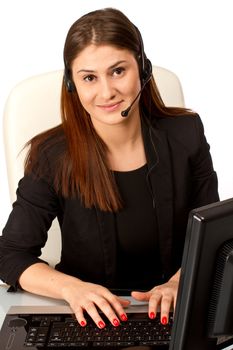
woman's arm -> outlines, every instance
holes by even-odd
[[[43,263],[36,263],[27,268],[21,275],[19,279],[20,286],[25,290],[37,294],[58,299],[62,299],[66,300],[75,314],[77,319],[81,326],[86,326],[86,321],[84,311],[86,311],[91,317],[99,328],[104,328],[105,324],[98,311],[99,308],[107,317],[114,326],[118,326],[120,324],[120,320],[126,321],[127,317],[123,308],[129,305],[130,302],[113,294],[106,288],[96,284],[85,282],[79,279],[60,272]]]
[[[17,200],[14,202],[13,207],[6,224],[0,237],[0,278],[8,284],[17,287],[17,283],[22,272],[30,266],[43,261],[40,257],[42,247],[46,244],[47,238],[47,233],[54,219],[57,215],[59,209],[58,204],[58,199],[56,194],[52,187],[43,179],[36,179],[32,176],[25,176],[20,180],[17,192]]]

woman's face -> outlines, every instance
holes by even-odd
[[[115,47],[107,45],[98,46],[91,44],[84,49],[76,58],[73,62],[72,66],[73,80],[82,105],[89,114],[94,125],[102,123],[110,125],[121,123],[128,118],[132,117],[135,113],[139,114],[138,99],[134,104],[127,118],[121,117],[121,112],[127,108],[132,102],[140,90],[141,86],[140,82],[138,66],[136,60],[131,52],[125,49],[119,49]]]

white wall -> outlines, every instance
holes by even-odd
[[[142,1],[122,0],[19,0],[1,1],[0,10],[0,110],[2,119],[4,103],[11,88],[21,80],[33,75],[63,67],[62,54],[64,41],[68,28],[79,16],[91,10],[109,6],[116,7],[125,12],[134,23],[139,27],[144,39],[146,53],[154,64],[163,66],[173,71],[180,77],[183,87],[187,106],[199,112],[205,125],[206,135],[211,146],[211,151],[215,167],[218,173],[219,181],[219,188],[221,199],[233,197],[233,163],[232,159],[233,141],[232,131],[233,121],[232,103],[233,97],[233,59],[232,40],[233,26],[231,4],[232,0],[146,0]],[[4,225],[11,208],[8,192],[4,155],[2,132],[0,132],[0,227]]]

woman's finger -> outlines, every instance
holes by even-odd
[[[127,307],[130,303],[130,301],[126,299],[122,298],[119,297],[113,294],[107,289],[105,289],[102,298],[99,302],[97,299],[95,301],[99,308],[103,311],[110,321],[114,326],[118,326],[120,323],[120,321],[125,321],[127,320],[127,316],[124,307]]]
[[[124,308],[125,307],[129,306],[130,302],[129,300],[122,298],[116,296],[110,293],[110,295],[108,295],[108,300],[112,307],[116,312],[121,321],[125,321],[127,320],[127,316],[126,312]]]
[[[116,296],[117,299],[123,307],[128,307],[130,305],[131,301],[125,298],[120,297]]]
[[[169,314],[171,307],[171,306],[173,302],[173,297],[172,293],[168,294],[164,294],[161,299],[161,303],[160,318],[161,323],[165,325],[168,323],[169,319]]]
[[[154,289],[153,292],[150,297],[149,301],[148,312],[149,317],[152,319],[156,317],[160,303],[161,303],[162,295],[162,294],[159,289]]]
[[[149,301],[149,300],[151,296],[151,291],[144,292],[132,291],[131,293],[132,297],[139,301]]]
[[[75,316],[79,324],[83,327],[85,327],[87,323],[86,319],[85,318],[83,313],[83,309],[79,306],[74,310],[73,310],[75,314]]]
[[[92,297],[94,302],[103,313],[109,320],[112,324],[112,325],[116,327],[120,325],[120,321],[115,311],[119,308],[121,315],[124,311],[120,303],[119,302],[115,303],[115,308],[113,308],[111,304],[114,304],[114,303],[115,302],[111,303],[111,300],[106,299],[106,297],[104,297],[101,295],[96,295]],[[110,299],[111,299],[109,295],[106,296]]]
[[[82,306],[93,320],[97,326],[101,329],[105,327],[106,325],[104,321],[101,317],[96,308],[95,304],[91,301],[87,301],[87,303],[86,303]]]

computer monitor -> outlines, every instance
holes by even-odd
[[[222,201],[196,209],[190,212],[182,261],[180,284],[178,291],[177,303],[172,332],[172,337],[169,350],[204,350],[223,349],[228,345],[233,343],[233,198]]]

